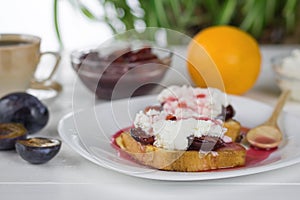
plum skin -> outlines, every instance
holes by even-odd
[[[25,145],[19,142],[22,140],[18,140],[15,145],[15,146],[17,152],[23,159],[32,164],[42,164],[47,162],[57,155],[61,147],[61,142],[58,144],[54,146],[41,147]]]
[[[22,139],[26,139],[26,134],[22,135],[17,137],[11,138],[0,139],[0,150],[11,150],[15,148],[15,144],[17,140]]]
[[[40,102],[37,98],[29,94],[21,92],[15,92],[17,93],[12,93],[5,96],[0,99],[0,123],[19,123],[23,124],[28,131],[28,134],[32,134],[37,132],[47,125],[49,118],[49,112],[46,106]]]

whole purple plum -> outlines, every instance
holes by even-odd
[[[21,92],[12,93],[5,96],[0,99],[0,123],[21,123],[28,130],[28,134],[32,134],[37,132],[43,128],[47,123],[49,119],[49,113],[47,107],[42,103],[35,97],[29,94]]]

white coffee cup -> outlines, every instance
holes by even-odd
[[[41,57],[46,54],[50,54],[54,56],[56,60],[54,67],[51,70],[51,72],[44,81],[51,79],[57,68],[60,60],[60,54],[57,52],[40,52],[41,38],[33,35],[19,34],[0,34],[0,97],[7,94],[14,92],[18,92],[25,91],[30,87],[31,82],[36,82],[42,80],[36,80],[34,76]]]

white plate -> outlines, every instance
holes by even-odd
[[[119,155],[117,150],[111,144],[111,137],[118,131],[123,128],[128,127],[132,124],[133,118],[138,111],[148,105],[152,105],[156,103],[155,96],[141,97],[99,104],[92,108],[69,114],[62,118],[58,126],[58,130],[64,142],[65,142],[78,153],[85,158],[98,165],[107,168],[129,175],[149,179],[181,181],[203,180],[216,179],[240,176],[253,174],[272,170],[292,165],[300,162],[300,135],[298,132],[300,129],[299,117],[286,113],[281,116],[279,125],[284,133],[284,139],[279,148],[275,151],[266,159],[254,165],[238,168],[217,171],[185,173],[177,172],[169,172],[152,169],[146,167],[138,164]],[[262,103],[242,97],[230,96],[232,104],[236,110],[236,119],[242,123],[245,127],[252,127],[257,125],[266,120],[272,111],[271,107]]]

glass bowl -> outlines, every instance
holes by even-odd
[[[287,90],[287,89],[291,90],[291,98],[294,100],[300,101],[300,50],[295,50],[288,54],[282,55],[274,57],[271,60],[272,66],[274,71],[276,75],[276,80],[278,87],[282,90]]]
[[[132,41],[130,42],[117,42],[106,46],[102,46],[95,48],[76,50],[71,53],[71,60],[72,66],[75,71],[84,85],[99,98],[108,100],[113,99],[127,98],[133,96],[137,96],[149,94],[153,89],[157,87],[165,75],[170,66],[172,58],[172,52],[169,50],[150,43],[145,41]]]

